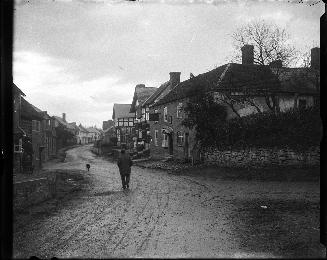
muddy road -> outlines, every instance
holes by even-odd
[[[319,243],[319,183],[314,182],[296,183],[225,180],[227,179],[181,175],[174,175],[161,171],[133,166],[129,190],[122,190],[118,167],[113,163],[96,156],[90,152],[90,146],[81,146],[68,151],[65,162],[61,163],[50,163],[44,166],[48,169],[85,170],[85,163],[91,163],[91,171],[83,173],[88,181],[78,193],[64,199],[58,208],[46,217],[36,217],[24,226],[14,230],[13,256],[17,258],[35,256],[43,258],[57,257],[62,258],[76,257],[81,258],[142,257],[277,257],[286,256],[319,257],[325,254],[324,248]],[[300,208],[288,213],[287,207],[296,204]],[[278,216],[279,228],[270,219]],[[283,217],[277,212],[281,207],[285,211]],[[282,240],[291,241],[286,247]],[[306,245],[305,249],[297,250],[295,246],[302,247]],[[306,217],[298,221],[300,215]],[[282,207],[280,203],[281,200],[285,202]],[[267,208],[261,207],[264,202]],[[301,236],[297,233],[300,227]]]

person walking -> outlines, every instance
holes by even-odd
[[[122,182],[122,188],[124,189],[129,188],[129,184],[131,171],[131,167],[133,164],[133,163],[129,155],[125,153],[125,151],[123,148],[121,151],[121,154],[118,160],[117,164],[119,168],[120,173]]]

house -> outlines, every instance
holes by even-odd
[[[112,143],[112,138],[116,138],[116,131],[114,126],[112,126],[110,127],[105,130],[104,129],[103,136],[103,144],[107,144]]]
[[[131,104],[117,104],[115,103],[113,107],[113,111],[112,118],[114,121],[115,128],[116,132],[117,141],[117,145],[129,149],[133,148],[133,141],[132,137],[135,133],[135,129],[134,125],[135,119],[135,113],[130,113]]]
[[[104,131],[109,128],[113,126],[114,126],[114,121],[112,120],[106,120],[108,121],[103,121],[102,131],[103,130]]]
[[[77,130],[74,125],[67,122],[66,119],[66,114],[64,113],[63,112],[62,117],[54,116],[54,125],[56,130],[57,140],[57,150],[62,148],[63,147],[70,145],[76,144],[76,138]]]
[[[135,136],[133,137],[134,141],[134,148],[138,146],[144,149],[150,149],[150,127],[148,122],[149,118],[149,111],[148,107],[142,107],[142,104],[158,89],[151,87],[147,87],[143,84],[136,85],[130,110],[131,113],[135,113]]]
[[[181,125],[182,121],[185,116],[182,109],[192,96],[196,96],[201,91],[213,94],[217,101],[224,105],[227,111],[227,120],[239,116],[245,116],[252,113],[268,111],[285,111],[292,108],[312,106],[319,95],[319,69],[317,59],[317,48],[312,51],[311,64],[311,68],[283,68],[280,62],[276,61],[268,66],[264,66],[253,64],[253,49],[248,44],[242,48],[242,64],[231,63],[223,65],[208,72],[192,77],[186,81],[180,82],[176,79],[177,84],[164,96],[156,102],[148,104],[150,109],[150,129],[152,140],[150,147],[152,158],[162,158],[173,157],[179,159],[190,159],[198,150],[198,145],[195,139],[195,132]]]
[[[80,124],[78,126],[78,131],[76,135],[77,140],[77,144],[83,144],[81,145],[89,143],[89,131],[84,127]]]
[[[21,96],[21,127],[26,134],[26,136],[23,140],[23,145],[22,143],[23,148],[22,161],[23,169],[31,167],[35,170],[39,170],[42,166],[42,161],[44,161],[44,150],[45,146],[41,127],[41,123],[43,120],[43,115],[35,110],[35,108],[27,101]]]
[[[33,105],[32,105],[35,110],[40,114],[42,115],[43,119],[41,122],[41,129],[40,133],[41,143],[43,144],[44,148],[44,152],[42,153],[41,162],[44,162],[48,160],[52,157],[56,155],[57,152],[56,147],[56,138],[57,140],[56,133],[54,123],[54,118],[48,115],[47,111],[43,111]]]
[[[100,140],[101,136],[101,132],[94,126],[95,127],[89,127],[85,129],[89,132],[89,143],[93,143],[99,140]]]
[[[12,84],[13,92],[14,105],[13,124],[13,139],[14,145],[13,166],[13,170],[14,174],[22,172],[22,167],[23,147],[23,139],[27,136],[26,132],[22,129],[21,124],[22,102],[22,97],[26,95],[14,84]]]

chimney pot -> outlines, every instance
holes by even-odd
[[[254,60],[254,47],[253,45],[249,45],[248,44],[244,45],[241,49],[242,53],[242,64],[253,64]]]
[[[170,77],[170,87],[172,88],[176,86],[176,85],[180,83],[180,78],[181,72],[171,72],[169,73]]]
[[[316,47],[311,49],[311,63],[310,65],[312,69],[320,69],[320,48],[318,47]]]
[[[66,123],[66,113],[62,113],[63,122],[64,120]]]

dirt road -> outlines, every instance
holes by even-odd
[[[75,257],[82,258],[139,257],[279,257],[283,256],[322,257],[325,253],[324,248],[319,243],[319,183],[294,183],[247,181],[242,181],[194,176],[179,176],[160,171],[133,167],[132,172],[130,190],[122,190],[117,165],[91,154],[89,146],[81,146],[68,151],[65,163],[47,164],[47,169],[58,169],[85,170],[85,163],[91,163],[91,171],[84,173],[89,181],[77,195],[65,199],[59,207],[45,218],[36,217],[24,226],[14,230],[14,258],[37,256],[43,258],[50,258],[54,256],[61,258]],[[291,205],[297,205],[300,209],[289,216],[286,208]],[[277,246],[285,237],[290,244]],[[278,215],[278,222],[268,221]],[[298,215],[305,216],[300,223],[297,219]],[[275,213],[284,210],[282,215]],[[277,222],[283,229],[275,225]],[[285,204],[280,204],[281,199]],[[297,250],[296,246],[303,249]],[[301,233],[300,238],[297,230]]]

